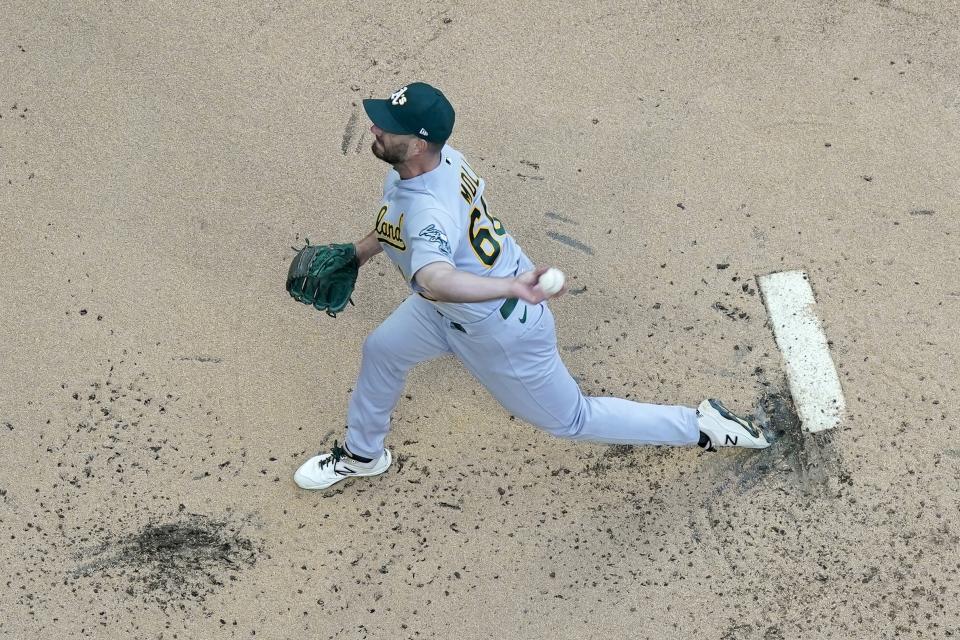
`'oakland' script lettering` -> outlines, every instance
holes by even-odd
[[[388,210],[388,205],[383,205],[379,211],[377,217],[375,230],[379,241],[403,251],[407,249],[402,237],[402,227],[404,216],[402,212],[396,226],[384,219]]]

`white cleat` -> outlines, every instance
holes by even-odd
[[[368,463],[361,462],[353,458],[345,448],[340,446],[335,442],[331,452],[315,456],[306,461],[294,474],[294,481],[301,488],[311,490],[320,490],[328,488],[338,482],[354,477],[373,476],[381,474],[388,470],[392,462],[392,455],[388,449],[384,449],[384,453],[379,458]]]
[[[717,447],[724,447],[728,446],[761,449],[771,445],[760,429],[749,420],[739,417],[728,410],[719,400],[707,399],[702,402],[696,410],[701,437],[701,446],[711,452]]]

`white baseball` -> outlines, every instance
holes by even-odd
[[[565,276],[561,271],[555,268],[550,268],[539,277],[538,284],[543,291],[549,295],[553,295],[560,291],[563,287],[565,282]]]

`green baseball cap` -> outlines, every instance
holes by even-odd
[[[416,82],[400,88],[387,99],[363,99],[363,106],[370,120],[379,128],[389,133],[414,135],[428,141],[442,144],[451,136],[456,116],[453,107],[441,91],[426,83]]]

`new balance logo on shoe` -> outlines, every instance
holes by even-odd
[[[699,444],[708,450],[718,447],[732,447],[763,448],[768,447],[770,443],[759,428],[754,425],[750,420],[740,417],[728,410],[719,400],[707,399],[698,406],[696,414],[701,437]]]

